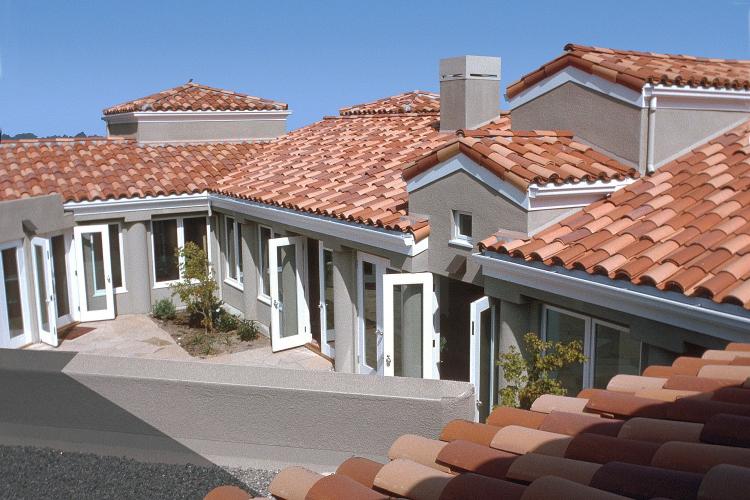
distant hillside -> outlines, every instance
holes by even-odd
[[[4,133],[0,134],[0,140],[8,140],[31,139],[35,139],[40,138],[36,134],[29,132],[20,133],[13,135],[9,135]],[[86,133],[80,132],[75,135],[52,135],[41,137],[42,138],[82,138],[89,137]]]

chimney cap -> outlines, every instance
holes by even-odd
[[[500,80],[501,76],[501,57],[468,55],[441,59],[439,64],[440,74],[440,81],[477,79],[480,80]]]

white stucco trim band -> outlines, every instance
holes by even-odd
[[[74,202],[70,201],[63,204],[64,209],[72,211],[75,216],[105,216],[110,214],[134,212],[152,210],[194,208],[198,210],[209,210],[208,191],[203,193],[157,196],[150,196],[135,198],[127,198]]]
[[[661,291],[651,287],[634,285],[630,282],[613,280],[605,276],[590,275],[584,271],[572,271],[559,267],[552,267],[536,262],[521,261],[503,254],[488,252],[484,255],[473,254],[473,258],[481,265],[484,276],[509,282],[626,313],[727,340],[750,340],[750,312],[738,306],[727,304],[717,304],[709,299],[689,297],[676,292]]]
[[[102,120],[110,124],[131,123],[135,121],[156,123],[165,122],[188,122],[258,120],[286,120],[292,112],[288,110],[259,110],[257,111],[146,111],[122,113],[102,116]]]
[[[412,234],[398,231],[367,226],[361,223],[339,220],[332,217],[305,213],[299,211],[231,197],[217,194],[210,194],[209,199],[212,206],[231,210],[249,216],[272,221],[289,226],[301,228],[338,238],[372,246],[408,256],[414,256],[428,249],[428,237],[416,243]]]

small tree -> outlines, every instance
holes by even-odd
[[[199,315],[201,324],[204,328],[205,334],[213,332],[213,321],[214,313],[222,304],[216,296],[218,285],[215,279],[214,274],[206,253],[201,247],[192,242],[187,242],[184,247],[180,248],[175,252],[179,263],[182,279],[171,286],[173,296],[177,295],[185,305],[189,314]]]
[[[559,379],[551,377],[552,373],[570,365],[583,363],[586,359],[583,353],[583,347],[581,341],[559,342],[543,341],[536,334],[529,332],[524,337],[524,346],[527,353],[526,359],[521,353],[516,346],[511,346],[508,352],[500,354],[497,364],[503,369],[503,376],[507,385],[500,390],[501,401],[502,405],[528,409],[536,398],[544,394],[566,395],[566,391]]]

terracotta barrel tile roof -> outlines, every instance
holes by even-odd
[[[507,97],[511,98],[529,87],[567,67],[574,67],[586,72],[623,85],[639,92],[646,83],[680,86],[742,89],[750,90],[750,60],[734,60],[622,50],[567,44],[564,49],[566,53],[526,75],[507,88]]]
[[[496,175],[524,193],[531,184],[540,185],[619,180],[638,177],[637,169],[609,158],[590,147],[574,140],[572,133],[564,131],[520,131],[481,129],[464,131],[464,136],[456,138],[442,147],[430,152],[418,159],[404,171],[404,178],[408,180],[430,169],[439,163],[461,152]]]
[[[719,303],[731,303],[750,309],[750,127],[748,122],[716,138],[662,167],[654,174],[643,178],[542,231],[529,240],[504,241],[495,235],[480,243],[481,248],[532,261],[609,276],[614,279],[626,279],[635,284],[655,286],[662,290],[672,290],[691,296],[708,297]]]
[[[363,115],[398,114],[435,114],[440,112],[440,105],[439,94],[418,90],[407,92],[393,96],[380,99],[372,102],[341,108],[340,112],[340,116]]]
[[[165,195],[198,193],[208,190],[217,179],[227,174],[233,166],[252,157],[253,148],[243,144],[219,144],[195,146],[172,146],[140,145],[130,140],[111,139],[57,140],[40,139],[31,141],[3,142],[0,146],[0,201],[22,198],[53,193],[60,193],[65,201],[85,201]]]
[[[107,115],[141,111],[255,111],[288,110],[288,105],[284,103],[189,82],[183,85],[172,88],[144,97],[133,100],[104,109],[102,114]]]

